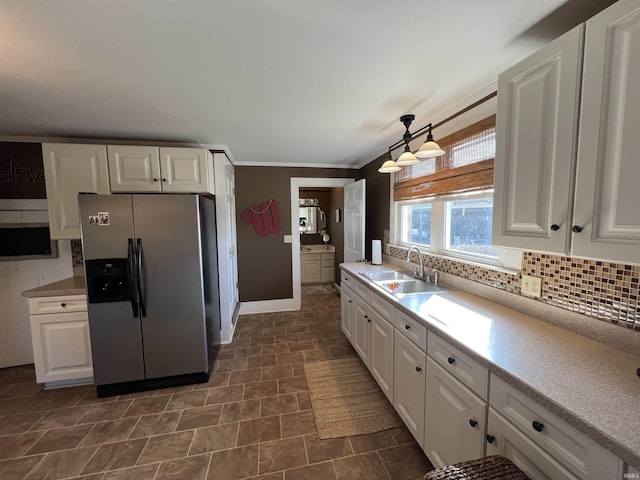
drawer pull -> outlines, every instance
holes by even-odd
[[[417,366],[415,367],[416,371],[416,372],[420,373],[422,370],[423,369],[419,366]]]
[[[487,433],[486,438],[487,442],[491,444],[493,444],[495,440],[495,436],[488,434]]]
[[[450,365],[453,365],[455,362],[455,358],[451,357],[447,357],[449,358],[447,360]]]
[[[473,428],[475,428],[478,424],[478,422],[476,420],[472,419],[469,420],[469,425]]]
[[[409,326],[411,325],[405,324],[405,328],[406,330],[410,330],[411,327]]]
[[[60,304],[62,308],[66,308],[67,304],[66,303],[62,303]]]
[[[538,432],[542,432],[542,431],[544,428],[544,424],[541,423],[537,421],[533,421],[532,424],[533,429],[537,431]]]
[[[352,303],[352,301],[350,300],[348,300],[348,303]]]
[[[371,323],[372,321],[370,318],[366,317],[364,318],[367,318],[368,323]]]

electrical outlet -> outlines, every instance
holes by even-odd
[[[523,274],[522,277],[522,281],[521,290],[523,294],[531,296],[537,298],[541,298],[541,278]]]
[[[290,235],[284,235],[284,242],[285,244],[289,243],[288,244],[292,243],[292,236]]]

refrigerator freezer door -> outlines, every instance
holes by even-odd
[[[143,380],[145,376],[140,319],[133,313],[131,301],[122,301],[95,303],[88,301],[89,325],[93,360],[94,384],[101,385],[138,380]],[[127,259],[128,249],[128,239],[134,237],[131,195],[88,195],[80,194],[79,199],[84,258],[90,266],[95,259]],[[95,274],[88,268],[87,275]]]
[[[208,365],[203,287],[201,242],[198,197],[194,195],[149,194],[133,196],[133,205],[136,239],[140,242],[141,262],[140,289],[142,293],[141,305],[146,306],[146,316],[142,317],[146,379],[208,371]]]

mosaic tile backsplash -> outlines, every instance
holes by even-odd
[[[633,266],[602,261],[531,252],[523,252],[522,273],[515,274],[496,271],[450,259],[423,254],[426,267],[435,269],[515,294],[521,294],[521,274],[527,274],[542,278],[542,295],[539,301],[565,309],[629,328],[640,332],[640,304],[639,300],[640,274],[640,266]],[[393,257],[405,260],[407,249],[401,247],[389,245],[388,253]],[[416,253],[412,252],[410,260],[415,263],[420,263]]]
[[[70,240],[72,260],[72,267],[83,267],[84,263],[83,256],[82,245],[81,240],[78,239],[74,240]]]

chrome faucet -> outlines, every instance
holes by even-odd
[[[440,273],[438,270],[434,269],[433,269],[431,273],[432,277],[432,281],[433,285],[437,287],[439,282],[439,277]]]
[[[420,269],[418,274],[420,278],[424,279],[425,277],[424,261],[421,253],[419,249],[414,245],[413,245],[408,249],[407,253],[406,260],[410,262],[410,257],[411,251],[415,249],[416,253],[417,252],[420,264]]]

